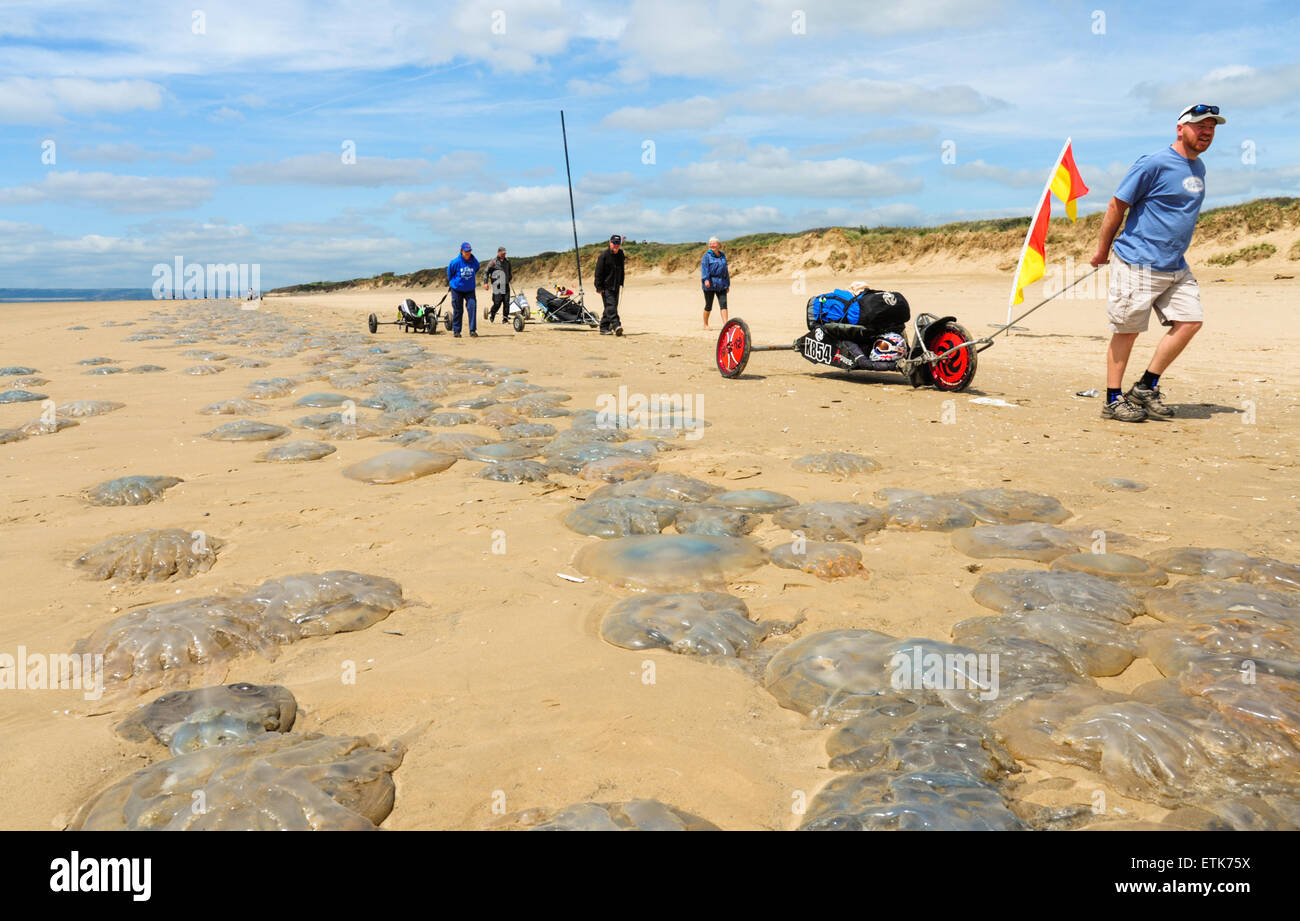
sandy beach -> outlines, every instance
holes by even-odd
[[[618,648],[599,638],[600,616],[629,592],[575,576],[574,554],[596,540],[567,530],[561,519],[600,484],[557,473],[546,483],[507,484],[473,477],[482,464],[462,459],[445,472],[390,486],[347,480],[342,469],[394,447],[376,438],[334,442],[337,452],[308,464],[255,463],[265,444],[215,442],[200,435],[239,416],[203,416],[201,406],[244,395],[251,381],[311,372],[318,347],[275,358],[222,336],[189,344],[122,340],[194,304],[166,302],[7,304],[0,366],[32,366],[47,383],[26,387],[55,401],[114,400],[126,406],[62,431],[0,446],[5,603],[0,608],[0,650],[64,651],[121,612],[295,573],[349,569],[398,581],[409,603],[372,628],[285,645],[275,659],[241,656],[223,678],[291,688],[300,707],[296,729],[405,742],[388,829],[481,829],[514,825],[523,812],[653,797],[728,829],[794,829],[802,820],[794,805],[829,781],[824,732],[780,705],[752,674],[684,655]],[[369,312],[390,320],[402,291],[265,298],[258,309],[315,335],[364,348],[414,341],[431,352],[527,370],[517,377],[573,396],[566,409],[594,409],[614,393],[691,395],[708,427],[656,457],[658,467],[735,489],[771,489],[804,502],[831,500],[876,504],[875,491],[889,486],[935,492],[1003,486],[1057,497],[1074,516],[1061,527],[1126,535],[1114,548],[1139,556],[1172,546],[1222,547],[1299,563],[1296,459],[1300,446],[1300,331],[1292,324],[1300,279],[1274,279],[1276,267],[1218,268],[1194,263],[1206,308],[1207,327],[1161,383],[1178,419],[1130,426],[1099,419],[1099,401],[1075,393],[1104,385],[1104,297],[1058,299],[983,354],[970,391],[913,390],[899,375],[827,373],[788,353],[755,353],[743,378],[724,381],[714,366],[715,330],[701,330],[701,295],[692,276],[631,278],[620,308],[627,336],[602,338],[593,330],[532,324],[522,333],[480,322],[479,339],[365,331]],[[963,556],[946,533],[886,529],[858,543],[868,575],[831,581],[765,564],[726,586],[761,620],[802,620],[792,637],[843,627],[947,640],[955,622],[991,613],[970,598],[981,574],[1039,564]],[[0,716],[1,822],[8,829],[60,829],[98,791],[167,753],[119,738],[111,728],[147,695],[85,700],[79,691],[6,691]],[[799,294],[787,274],[735,280],[730,316],[745,318],[757,343],[787,343],[803,332],[806,296],[861,278],[906,293],[914,313],[952,314],[977,337],[1005,318],[1008,274],[974,263],[951,275],[942,265],[807,277]],[[200,529],[226,543],[209,572],[156,584],[87,580],[70,563],[99,540],[144,528]],[[1045,761],[1021,763],[1017,798],[1047,806],[1086,804],[1103,789],[1113,817],[1160,821],[1164,808],[1119,794],[1095,771]],[[181,477],[162,501],[136,507],[93,508],[80,495],[99,482],[134,473]],[[796,457],[832,449],[869,455],[879,471],[840,482],[793,468]],[[293,404],[311,391],[367,395],[331,385],[323,372],[251,419],[287,426],[314,411]],[[267,366],[192,377],[189,348],[267,360]],[[97,356],[166,368],[155,374],[88,375],[78,361]],[[1161,674],[1142,657],[1100,686],[1125,693]],[[41,402],[0,404],[0,428],[16,428],[41,415]],[[767,517],[752,537],[769,549],[790,537]],[[1146,492],[1107,492],[1094,483],[1109,476],[1146,483]],[[1129,374],[1141,372],[1156,331],[1140,339]],[[438,399],[445,404],[486,390],[468,383]],[[455,427],[496,440],[492,427]],[[408,293],[432,303],[440,290]],[[531,301],[539,279],[522,280]],[[355,663],[355,684],[340,678]]]

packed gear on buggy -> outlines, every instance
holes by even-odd
[[[375,333],[380,325],[396,325],[402,327],[403,332],[425,332],[430,334],[437,333],[440,321],[449,331],[451,327],[451,317],[440,309],[442,304],[446,300],[445,296],[434,306],[417,304],[412,298],[405,298],[398,304],[397,319],[389,323],[381,322],[373,312],[368,318],[368,327],[371,334]]]
[[[789,345],[755,345],[745,320],[733,316],[721,329],[716,346],[716,362],[720,375],[731,380],[742,376],[752,352],[793,350],[810,363],[846,371],[891,371],[904,375],[914,388],[929,385],[950,393],[967,389],[978,367],[978,353],[994,344],[991,338],[975,339],[950,315],[937,316],[921,311],[912,321],[913,330],[910,336],[906,327],[911,316],[907,300],[898,292],[871,289],[861,282],[854,282],[849,291],[837,290],[809,299],[806,310],[807,332]]]
[[[832,363],[848,370],[894,370],[899,360],[907,356],[908,348],[904,334],[911,315],[907,300],[901,293],[868,288],[864,283],[854,283],[849,290],[838,289],[810,298],[807,304],[806,318],[808,331],[818,343],[826,343],[834,350]]]
[[[594,327],[599,325],[598,319],[586,309],[581,300],[555,293],[544,287],[538,287],[537,292],[537,301],[543,317],[548,322],[582,324]]]

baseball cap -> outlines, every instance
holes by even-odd
[[[472,251],[471,245],[467,242],[463,242],[460,247],[460,251]]]
[[[1177,123],[1179,125],[1194,123],[1213,118],[1218,125],[1226,124],[1226,118],[1220,115],[1218,106],[1196,104],[1184,108],[1180,113]]]
[[[499,246],[497,251],[500,255],[500,253],[505,253],[507,248],[503,246]]]
[[[610,243],[619,244],[621,245],[622,241],[621,235],[615,234],[610,237]]]

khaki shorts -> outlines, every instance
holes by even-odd
[[[1198,284],[1189,269],[1172,272],[1162,272],[1128,264],[1117,256],[1112,255],[1110,267],[1108,319],[1110,333],[1140,333],[1147,330],[1152,309],[1156,312],[1162,326],[1171,326],[1176,322],[1202,322],[1203,316]]]

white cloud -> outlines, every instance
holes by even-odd
[[[974,161],[953,165],[945,171],[948,176],[961,180],[987,181],[1012,188],[1042,188],[1047,178],[1046,169],[1037,170],[1028,168],[1014,169],[994,164],[990,164],[980,159]]]
[[[44,203],[100,206],[117,213],[148,213],[186,210],[195,207],[212,198],[215,181],[207,178],[177,177],[150,177],[99,172],[90,173],[51,171],[38,182],[0,189],[0,203],[13,205]]]
[[[697,96],[687,99],[665,103],[652,107],[624,107],[609,113],[601,122],[602,127],[615,130],[625,130],[637,132],[653,132],[677,130],[697,131],[702,127],[709,127],[717,123],[726,113],[726,103],[721,99],[702,96]]]
[[[878,116],[900,114],[911,115],[966,116],[984,113],[1008,105],[1002,100],[986,96],[965,83],[930,87],[908,82],[876,80],[859,76],[859,78],[831,79],[805,85],[787,83],[772,91],[733,97],[735,102],[745,104],[754,111],[779,112],[794,115],[810,113]]]
[[[1247,65],[1233,65],[1214,68],[1202,78],[1162,82],[1150,81],[1141,83],[1133,88],[1132,95],[1147,101],[1153,111],[1166,111],[1171,125],[1175,122],[1178,112],[1188,105],[1195,103],[1215,104],[1225,108],[1224,114],[1232,125],[1232,112],[1225,109],[1232,106],[1263,106],[1292,102],[1300,93],[1300,64],[1287,64],[1268,68],[1256,69]]]
[[[725,198],[748,197],[768,198],[784,196],[857,200],[866,198],[898,195],[920,191],[921,180],[904,178],[884,166],[845,158],[829,160],[800,160],[784,148],[761,146],[752,150],[746,159],[699,162],[671,169],[642,186],[641,193],[648,197],[675,198],[695,196]]]
[[[286,184],[324,186],[349,186],[370,187],[415,185],[427,183],[433,174],[429,161],[421,159],[395,159],[357,156],[354,162],[344,162],[341,150],[339,153],[321,153],[292,156],[279,161],[247,164],[231,168],[231,178],[235,183],[250,185],[271,185]]]
[[[169,152],[149,151],[133,143],[101,143],[93,146],[73,148],[64,155],[69,159],[78,162],[119,162],[156,161],[165,160],[180,164],[190,164],[210,159],[214,155],[211,148],[199,145],[191,145],[186,152]]]
[[[104,112],[125,112],[138,109],[158,109],[162,103],[164,91],[162,86],[145,80],[125,80],[107,81],[65,77],[46,78],[10,77],[0,81],[0,122],[16,124],[42,124],[62,122],[69,113],[81,115]]]

